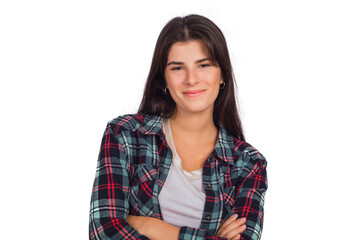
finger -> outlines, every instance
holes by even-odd
[[[241,236],[242,235],[238,234],[231,239],[232,240],[239,240]]]
[[[246,218],[242,217],[244,218],[237,219],[236,221],[240,224],[242,225],[246,223]]]
[[[217,235],[221,234],[221,233],[224,229],[224,228],[234,221],[235,221],[238,216],[237,214],[234,214],[228,218],[220,227],[218,231]]]
[[[236,234],[241,233],[245,230],[246,226],[245,223],[246,219],[242,218],[240,219],[238,219],[229,224],[220,232],[218,236],[223,237],[225,237],[229,239],[233,238]]]
[[[243,226],[242,224],[239,228],[239,234],[241,234],[246,230],[247,226],[244,224]]]
[[[234,214],[228,218],[220,227],[218,231],[217,235],[221,234],[221,233],[224,229],[227,226],[236,220],[238,216],[238,214]]]
[[[244,218],[239,218],[241,219],[237,219],[233,221],[228,224],[222,229],[222,233],[227,232],[237,227],[240,227],[241,225],[245,225],[246,221],[246,219]]]
[[[234,239],[232,238],[239,239],[235,237],[241,234],[246,230],[246,225],[240,225],[242,226],[233,229],[226,233],[225,237],[228,239]]]

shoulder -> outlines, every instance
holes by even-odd
[[[216,150],[219,156],[225,161],[231,164],[241,168],[249,165],[266,166],[267,165],[265,157],[254,147],[249,143],[231,135],[221,123],[222,122],[216,122],[219,127],[219,139]]]
[[[253,165],[259,165],[263,167],[266,167],[267,163],[266,158],[261,154],[259,150],[254,147],[249,143],[248,142],[239,140],[234,138],[234,150],[237,156],[239,156],[238,161],[240,160],[242,163],[248,165],[248,164]]]
[[[119,133],[124,132],[131,134],[131,133],[140,132],[146,134],[150,134],[157,133],[161,130],[162,122],[161,117],[159,116],[144,114],[125,114],[112,119],[108,123],[108,128],[110,128],[115,135],[121,134]]]
[[[111,128],[115,135],[118,135],[120,132],[125,130],[134,131],[138,130],[142,124],[146,115],[140,114],[125,114],[114,118],[108,122],[108,128]]]

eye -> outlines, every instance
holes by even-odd
[[[180,66],[177,67],[174,67],[170,69],[174,71],[180,70],[183,68]]]
[[[202,68],[210,66],[210,64],[201,64],[200,67]]]

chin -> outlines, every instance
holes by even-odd
[[[189,113],[193,113],[195,114],[205,112],[210,110],[211,106],[207,106],[201,105],[203,106],[190,106],[183,108],[181,108],[181,111]]]

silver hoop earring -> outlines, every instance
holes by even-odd
[[[168,88],[165,87],[164,90],[165,94],[169,94],[169,92]]]
[[[224,89],[225,86],[225,82],[224,82],[220,84],[220,89]]]

